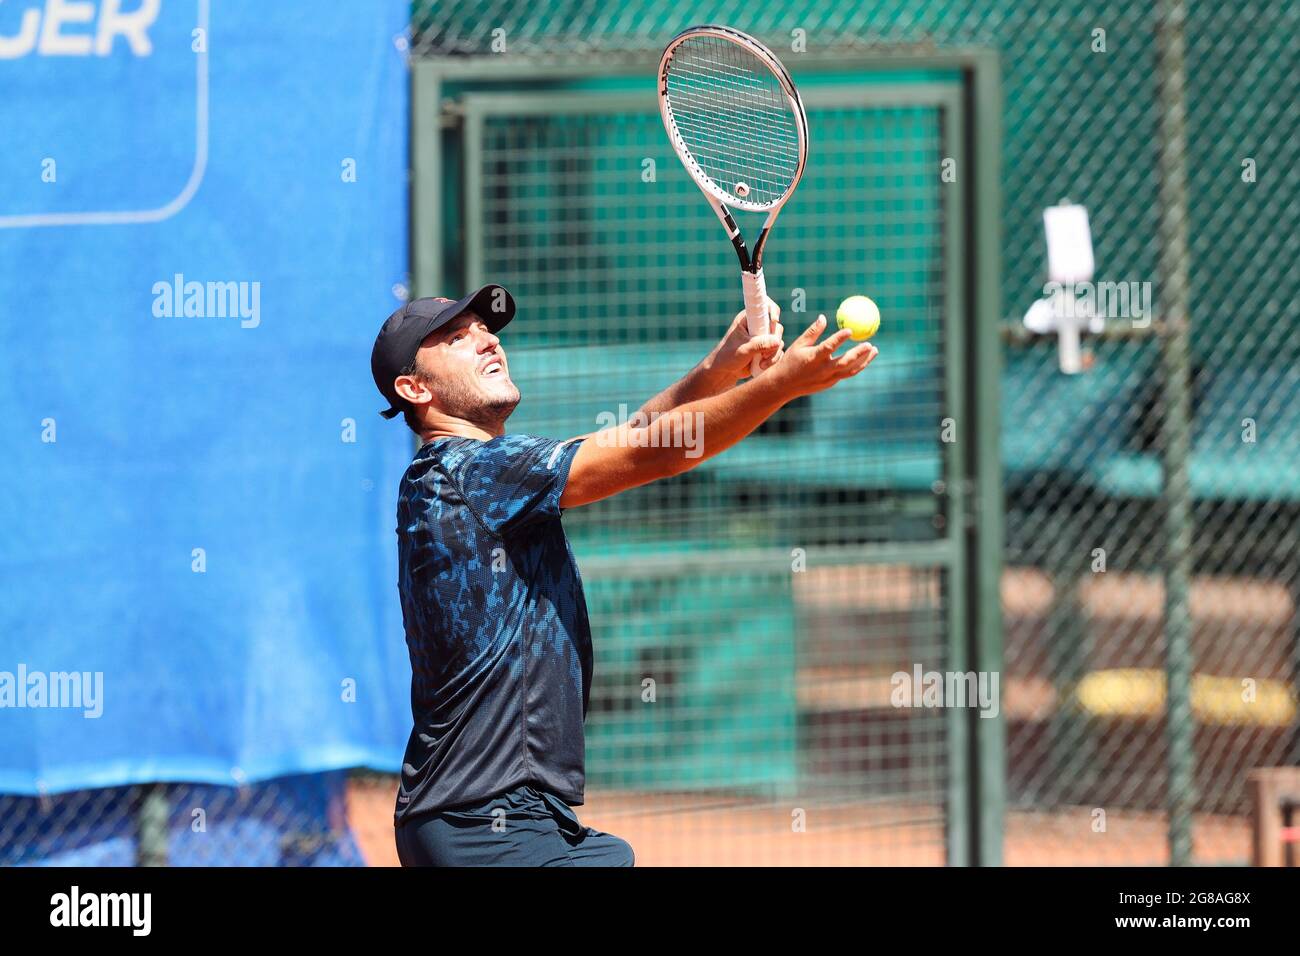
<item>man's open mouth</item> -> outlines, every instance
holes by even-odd
[[[499,360],[493,360],[485,365],[480,374],[484,376],[490,376],[500,374],[504,372],[504,366]]]

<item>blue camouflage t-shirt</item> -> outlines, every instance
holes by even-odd
[[[573,804],[582,804],[585,780],[583,728],[592,673],[592,650],[588,617],[579,573],[560,520],[560,499],[579,444],[514,434],[485,441],[455,437],[433,439],[420,448],[401,482],[398,507],[399,588],[411,665],[413,728],[405,753],[395,815],[397,824],[415,814],[481,801],[528,782]]]

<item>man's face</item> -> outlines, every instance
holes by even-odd
[[[467,312],[425,338],[417,355],[416,366],[420,378],[432,394],[431,404],[447,415],[488,428],[502,425],[520,401],[520,392],[511,379],[505,354],[498,339],[481,319],[472,312]]]

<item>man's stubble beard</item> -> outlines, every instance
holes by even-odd
[[[481,390],[469,387],[462,382],[444,383],[440,396],[444,411],[451,415],[490,431],[503,428],[506,421],[520,402],[522,394],[512,381],[509,393],[496,396],[487,395]]]

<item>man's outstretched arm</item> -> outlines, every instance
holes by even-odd
[[[833,351],[850,337],[844,329],[818,343],[826,322],[820,317],[786,351],[780,362],[759,376],[725,392],[679,405],[638,429],[628,423],[587,436],[574,457],[560,504],[565,509],[598,501],[628,489],[682,473],[734,445],[790,400],[824,390],[861,372],[878,353],[874,346],[866,342],[836,358]],[[686,444],[676,439],[683,435],[694,435],[696,440]],[[646,433],[633,438],[630,433],[637,430]]]
[[[735,386],[739,380],[748,376],[753,358],[759,357],[763,371],[779,361],[782,351],[783,328],[780,323],[781,308],[771,298],[767,299],[769,320],[773,331],[767,336],[749,337],[744,311],[738,314],[719,343],[685,376],[643,404],[638,411],[647,417],[669,411],[687,403],[719,394]]]

